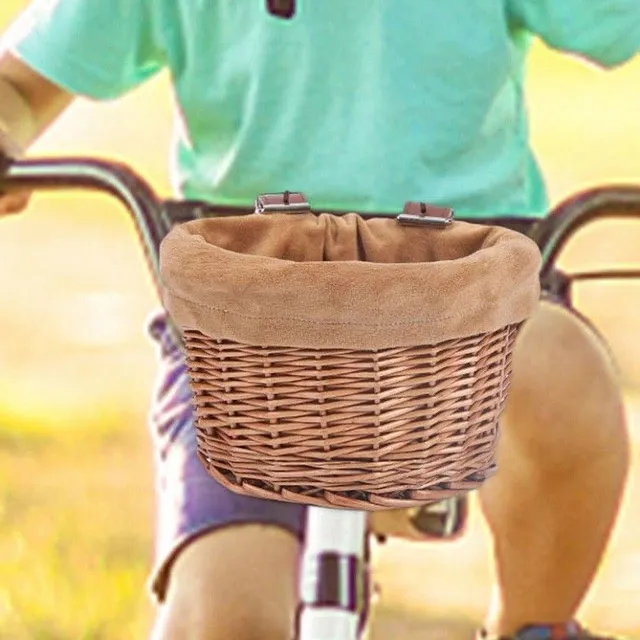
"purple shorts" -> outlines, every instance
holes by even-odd
[[[149,332],[159,345],[161,356],[160,372],[154,394],[150,417],[156,464],[157,520],[156,551],[157,558],[151,581],[152,592],[161,603],[165,598],[172,563],[181,549],[198,536],[224,526],[245,523],[269,524],[287,529],[302,539],[304,528],[305,507],[288,503],[251,498],[231,492],[208,475],[197,456],[191,396],[182,352],[169,333],[166,313],[160,312],[150,321]]]

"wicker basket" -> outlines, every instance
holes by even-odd
[[[161,264],[165,306],[182,332],[196,415],[198,454],[209,473],[227,488],[245,495],[299,503],[370,510],[405,507],[431,502],[475,489],[494,472],[498,422],[509,384],[512,350],[519,327],[539,302],[538,247],[526,237],[503,228],[457,222],[441,227],[398,224],[398,220],[301,212],[294,215],[282,212],[200,220],[176,226],[161,245]],[[435,212],[423,208],[420,215],[428,219]]]

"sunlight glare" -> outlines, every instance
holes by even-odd
[[[77,345],[92,347],[106,347],[124,343],[138,338],[140,328],[133,313],[135,305],[130,296],[118,292],[108,291],[74,294],[61,301],[56,315],[58,333],[67,341]]]

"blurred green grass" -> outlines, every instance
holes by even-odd
[[[26,216],[3,222],[0,235],[0,296],[4,300],[0,322],[0,640],[144,639],[153,613],[144,587],[151,562],[153,521],[152,455],[144,422],[154,369],[153,352],[139,328],[156,301],[129,220],[114,204],[99,196],[39,196]],[[571,60],[563,60],[537,47],[531,72],[532,131],[555,201],[573,191],[602,181],[637,181],[640,153],[638,126],[640,63],[606,75]],[[476,517],[469,536],[451,548],[397,544],[381,555],[380,571],[385,585],[385,613],[373,638],[446,638],[463,637],[481,614],[489,592],[488,543],[485,527]],[[34,153],[92,154],[119,158],[135,166],[162,191],[169,189],[165,158],[169,135],[170,102],[165,78],[160,78],[134,95],[114,104],[96,105],[80,101],[37,146]],[[639,518],[629,502],[588,608],[589,619],[606,628],[640,639],[640,627],[629,602],[640,600],[640,589],[631,569],[640,566]],[[637,290],[595,287],[581,293],[582,303],[613,343],[629,383],[639,380],[640,352],[637,339]],[[580,263],[595,257],[605,262],[621,252],[637,259],[640,229],[591,230],[569,249],[569,262]],[[25,4],[22,0],[0,2],[0,26]]]
[[[0,638],[8,640],[45,640],[144,638],[148,627],[149,604],[142,588],[148,570],[150,554],[149,530],[151,514],[148,506],[150,489],[146,474],[139,472],[149,464],[143,447],[95,442],[86,436],[72,447],[62,444],[48,445],[44,451],[30,446],[18,450],[0,450],[0,484],[3,488],[0,510],[3,525],[0,534]]]

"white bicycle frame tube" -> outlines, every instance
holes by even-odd
[[[302,609],[299,621],[298,640],[357,640],[361,609],[355,610],[347,604],[347,600],[354,587],[362,588],[364,583],[367,512],[342,509],[333,509],[310,506],[308,511],[300,581],[300,592]],[[322,584],[328,578],[322,570],[324,561],[330,556],[338,570],[332,575],[331,584]],[[318,595],[327,592],[334,594],[335,598],[329,605]]]

